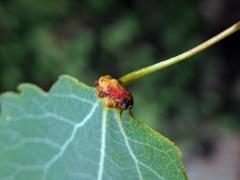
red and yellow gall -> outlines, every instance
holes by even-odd
[[[109,108],[116,108],[122,110],[131,109],[133,106],[133,97],[130,91],[129,91],[123,86],[119,80],[113,78],[109,75],[105,75],[105,76],[100,77],[98,81],[95,82],[96,88],[96,95],[106,103]]]

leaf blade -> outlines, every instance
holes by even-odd
[[[0,144],[0,178],[27,179],[111,179],[187,179],[181,160],[181,156],[180,152],[174,144],[167,139],[157,133],[143,123],[131,117],[127,111],[124,112],[120,115],[116,110],[110,109],[106,109],[96,97],[94,88],[89,87],[79,82],[74,78],[64,75],[58,80],[48,93],[43,92],[42,90],[35,86],[27,84],[19,86],[20,94],[6,93],[1,96],[2,108],[2,113],[0,117],[0,137],[3,141]]]

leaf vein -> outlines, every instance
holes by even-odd
[[[102,180],[103,175],[105,155],[106,137],[106,132],[107,122],[106,124],[107,116],[107,110],[103,110],[102,119],[103,119],[102,124],[101,142],[100,157],[100,161],[99,166],[98,175],[97,179],[100,180]]]
[[[60,153],[58,153],[54,156],[52,158],[44,167],[44,172],[42,180],[46,179],[47,173],[48,173],[48,169],[60,158],[62,157],[65,151],[69,145],[74,139],[77,131],[80,127],[84,126],[86,123],[92,116],[95,111],[98,104],[98,100],[93,106],[89,113],[82,121],[82,122],[79,123],[75,125],[72,132],[70,136],[65,142],[59,152]]]
[[[123,128],[121,121],[121,119],[117,117],[117,114],[116,116],[116,120],[119,126],[120,130],[121,133],[123,137],[128,150],[133,159],[134,160],[138,175],[139,175],[139,179],[140,179],[142,180],[143,178],[139,167],[138,160],[132,150],[127,138],[128,138]]]

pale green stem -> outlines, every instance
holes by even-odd
[[[190,50],[179,55],[169,59],[155,64],[141,69],[135,71],[128,74],[127,74],[119,79],[122,83],[123,85],[127,85],[136,80],[142,77],[157,71],[161,69],[165,68],[176,63],[186,59],[202,51],[216,43],[223,39],[232,34],[240,29],[240,21],[238,22],[219,34]]]

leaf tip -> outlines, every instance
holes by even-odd
[[[81,86],[81,87],[88,88],[92,88],[92,87],[80,81],[76,78],[72,76],[65,74],[61,75],[60,74],[58,81],[61,80],[65,81],[65,80],[74,82],[75,83]]]
[[[17,90],[21,93],[18,94],[26,94],[39,93],[43,95],[46,95],[46,92],[44,90],[37,86],[33,84],[29,83],[21,83],[21,84],[17,86]]]

